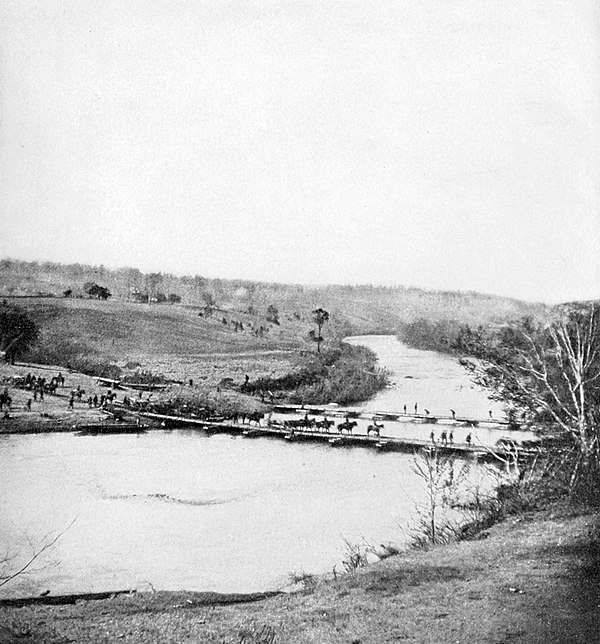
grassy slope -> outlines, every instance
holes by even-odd
[[[198,594],[159,593],[59,607],[0,608],[0,621],[6,625],[6,641],[18,642],[17,633],[26,632],[31,643],[56,641],[156,643],[254,643],[270,641],[256,637],[257,633],[275,632],[275,643],[382,644],[386,642],[412,641],[424,644],[456,643],[497,644],[513,642],[532,644],[589,644],[597,641],[600,623],[600,564],[598,542],[598,517],[591,514],[574,515],[561,507],[506,520],[483,533],[478,540],[447,545],[428,551],[411,551],[331,581],[318,581],[311,592],[280,596],[253,603],[221,606],[205,605],[208,598]]]
[[[240,373],[248,369],[252,375],[267,373],[282,375],[289,367],[289,351],[299,346],[298,333],[292,325],[283,329],[272,324],[268,334],[261,338],[254,335],[248,323],[258,323],[250,315],[216,313],[211,319],[199,318],[196,311],[177,306],[150,306],[115,300],[104,302],[93,300],[31,298],[17,301],[42,325],[41,345],[57,349],[55,363],[62,364],[60,347],[66,343],[68,348],[79,347],[84,354],[122,365],[129,361],[139,362],[143,368],[178,379],[208,380],[212,382],[226,376],[243,377]],[[235,333],[231,324],[225,325],[221,322],[223,317],[243,322],[247,330],[243,333]],[[259,324],[267,326],[263,319]]]
[[[129,361],[139,362],[142,368],[177,379],[205,380],[211,384],[227,376],[241,381],[247,372],[253,379],[260,376],[281,376],[291,368],[294,352],[308,346],[306,339],[308,331],[314,327],[310,317],[310,309],[302,314],[299,320],[282,307],[281,325],[268,324],[264,317],[234,311],[218,311],[210,318],[198,317],[197,309],[181,306],[137,304],[121,300],[100,301],[83,299],[68,299],[24,298],[15,301],[30,312],[42,327],[41,344],[51,355],[50,363],[66,365],[68,352],[77,351],[95,360],[124,364]],[[369,305],[367,301],[345,301],[343,310],[337,295],[324,305],[331,311],[331,320],[322,331],[327,340],[350,333],[395,332],[401,323],[399,315],[383,313],[384,304]],[[245,331],[236,334],[231,321],[243,322]],[[253,331],[260,326],[270,329],[263,337],[256,337]],[[29,359],[37,360],[35,351]],[[226,326],[222,321],[223,317],[229,322]]]
[[[46,336],[55,338],[62,337],[72,338],[90,345],[99,353],[127,356],[145,355],[154,353],[163,354],[186,355],[213,353],[234,353],[251,350],[289,349],[298,345],[293,329],[287,327],[285,331],[274,326],[264,338],[258,338],[249,332],[236,334],[230,324],[224,326],[222,319],[242,321],[246,325],[252,321],[252,316],[235,313],[216,313],[209,319],[198,317],[197,311],[178,306],[162,305],[151,306],[118,300],[101,301],[78,299],[40,299],[17,300],[18,304],[30,311],[34,318],[41,322]]]

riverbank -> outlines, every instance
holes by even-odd
[[[400,554],[336,579],[307,578],[304,591],[243,603],[227,603],[227,597],[193,593],[143,593],[63,606],[0,607],[0,642],[88,642],[173,643],[198,642],[209,643],[267,642],[291,644],[324,643],[378,644],[405,640],[435,644],[442,642],[487,644],[507,642],[588,644],[597,640],[600,623],[600,536],[598,516],[590,512],[576,512],[563,505],[511,517],[479,534],[476,539]]]
[[[164,381],[162,391],[144,392],[120,388],[114,392],[119,402],[125,397],[152,401],[153,409],[172,415],[223,416],[266,412],[265,401],[326,404],[332,402],[340,404],[356,403],[368,399],[388,385],[388,371],[377,367],[377,358],[373,352],[364,347],[342,343],[323,353],[307,352],[297,355],[290,367],[291,371],[282,377],[260,376],[252,379],[246,374],[245,379],[224,378],[212,387],[202,383],[191,386],[193,379],[175,382]],[[95,377],[61,367],[40,364],[21,363],[13,365],[0,364],[0,385],[8,390],[11,401],[10,409],[0,414],[0,433],[36,433],[71,430],[74,425],[97,424],[110,418],[100,403],[109,390]],[[42,399],[33,391],[16,385],[17,381],[24,379],[26,375],[44,379],[48,382],[60,373],[65,381],[52,393],[46,393]],[[71,392],[82,391],[70,404]],[[103,380],[105,386],[115,381]],[[91,399],[95,399],[96,404],[90,404]]]
[[[12,402],[7,418],[4,411],[0,415],[0,433],[39,433],[61,431],[72,431],[74,425],[98,424],[107,420],[108,414],[99,407],[89,407],[87,401],[88,396],[97,396],[98,398],[107,393],[107,388],[98,385],[96,378],[75,372],[69,372],[63,368],[43,365],[23,364],[10,365],[5,363],[0,363],[0,388],[8,388]],[[55,394],[45,393],[43,401],[37,395],[35,401],[33,391],[13,386],[12,381],[15,377],[25,377],[28,373],[37,378],[42,377],[48,382],[60,372],[65,379],[64,386],[58,387]],[[79,388],[85,392],[81,399],[75,398],[72,409],[69,405],[70,392]],[[27,407],[30,399],[30,408]]]

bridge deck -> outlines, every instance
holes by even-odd
[[[477,418],[462,416],[451,416],[431,414],[408,413],[392,411],[369,411],[357,409],[311,405],[300,407],[292,405],[278,405],[274,405],[274,410],[281,413],[291,413],[319,415],[324,415],[334,417],[344,417],[349,416],[354,418],[383,420],[431,423],[441,422],[450,424],[475,426],[482,425],[507,427],[511,424],[506,420],[491,418]],[[518,428],[514,424],[510,427]]]
[[[296,428],[292,431],[279,423],[272,423],[265,426],[251,425],[227,421],[219,422],[151,413],[141,412],[141,416],[160,423],[166,427],[196,427],[210,433],[228,433],[244,435],[250,438],[259,437],[279,437],[291,441],[303,441],[324,442],[334,446],[359,446],[370,447],[385,451],[411,452],[436,447],[444,452],[464,456],[471,455],[475,457],[504,457],[516,453],[511,447],[497,445],[492,447],[462,443],[451,443],[443,444],[439,441],[433,443],[429,440],[406,437],[342,434],[336,431],[327,432]],[[519,456],[529,456],[539,453],[535,448],[518,448]]]

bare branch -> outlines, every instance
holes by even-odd
[[[76,516],[67,527],[56,535],[52,540],[45,544],[30,557],[28,561],[23,564],[19,569],[5,576],[0,576],[0,588],[20,575],[26,572],[36,560],[56,543],[73,525],[77,519]]]

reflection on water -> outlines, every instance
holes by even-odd
[[[253,591],[285,585],[291,572],[329,572],[344,557],[344,539],[377,544],[406,538],[399,526],[406,527],[423,492],[422,483],[410,468],[411,456],[393,453],[378,453],[365,448],[335,449],[319,444],[292,444],[276,439],[248,439],[184,430],[151,432],[137,436],[77,436],[70,434],[0,436],[0,549],[23,554],[35,543],[76,521],[32,574],[2,588],[4,595],[36,594],[48,588],[53,593],[94,591],[141,587],[149,581],[155,588],[228,591]],[[398,383],[406,373],[414,376],[409,386],[386,391],[368,405],[397,407],[399,400],[425,399],[434,413],[446,406],[460,384],[468,388],[459,401],[471,415],[489,407],[484,395],[471,389],[462,371],[458,384],[445,356],[426,353],[424,368],[417,358],[425,352],[409,352],[410,363],[393,353],[407,350],[395,340],[375,338],[376,351],[384,351],[383,365],[395,366]]]

